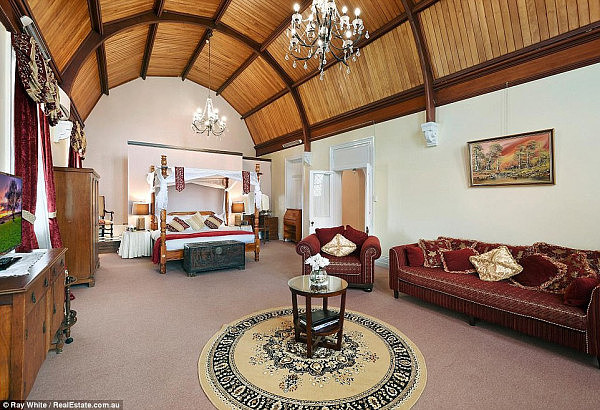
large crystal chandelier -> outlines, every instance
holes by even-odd
[[[305,21],[302,16],[299,3],[294,4],[294,13],[291,19],[291,27],[286,31],[290,40],[289,51],[285,57],[286,61],[293,57],[293,67],[297,68],[298,62],[303,63],[304,70],[308,70],[308,61],[312,58],[319,60],[320,79],[323,79],[325,67],[331,55],[332,61],[342,62],[346,67],[346,72],[350,74],[350,68],[348,62],[350,58],[354,61],[360,56],[360,50],[356,45],[363,37],[364,26],[360,14],[360,9],[356,8],[354,12],[355,18],[350,23],[350,18],[347,14],[348,8],[343,6],[340,14],[334,0],[312,0],[311,13]],[[369,39],[369,32],[365,31],[364,37]]]
[[[211,79],[210,75],[211,71],[211,49],[210,38],[212,34],[210,32],[206,41],[209,49],[208,68],[208,95],[203,112],[199,107],[194,115],[191,127],[194,132],[201,134],[206,133],[208,137],[212,134],[219,137],[225,130],[226,126],[226,116],[219,117],[217,108],[214,108],[212,100],[210,96],[211,92]]]

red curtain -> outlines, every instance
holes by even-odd
[[[39,109],[40,127],[41,134],[40,138],[42,146],[42,159],[44,166],[44,172],[48,211],[51,215],[56,212],[56,197],[54,181],[52,155],[49,122],[42,109]],[[52,248],[59,248],[63,247],[58,224],[55,216],[49,216],[49,227],[51,244]]]
[[[37,182],[38,140],[37,115],[37,105],[27,94],[17,74],[15,83],[14,110],[14,121],[15,139],[14,143],[15,153],[15,174],[23,179],[22,198],[22,207],[23,211],[28,211],[32,214],[35,214]],[[37,249],[38,245],[33,224],[28,222],[24,218],[22,224],[22,245],[16,250],[19,252],[27,252],[33,249]]]

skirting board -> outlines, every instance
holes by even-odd
[[[375,261],[375,265],[386,268],[389,268],[389,257],[387,256],[381,256],[380,258]]]

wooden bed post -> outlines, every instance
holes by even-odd
[[[255,244],[255,261],[259,261],[260,248],[259,227],[259,211],[256,205],[257,200],[255,195],[255,203],[254,222]],[[257,175],[258,182],[260,183],[260,165],[258,162],[255,166],[255,168]]]
[[[229,214],[229,194],[228,190],[229,186],[229,178],[226,177],[225,180],[225,226],[229,226],[228,220]]]
[[[166,271],[167,254],[166,247],[166,210],[162,208],[161,212],[160,233],[161,233],[160,256],[160,273],[165,275]]]
[[[151,221],[151,230],[157,230],[158,228],[158,224],[156,220],[155,209],[155,201],[156,201],[154,188],[153,190],[152,188],[151,197],[150,209]],[[150,172],[153,173],[155,172],[155,167],[153,164],[150,168]]]

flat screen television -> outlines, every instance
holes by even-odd
[[[13,175],[0,172],[0,256],[1,256],[14,249],[20,245],[22,240],[22,179]]]

